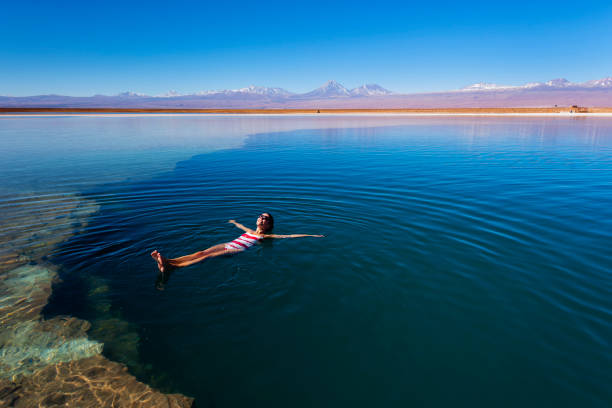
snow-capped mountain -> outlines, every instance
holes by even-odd
[[[597,80],[593,80],[585,82],[582,84],[586,87],[593,88],[612,88],[612,77],[608,77]]]
[[[292,93],[282,88],[277,88],[261,87],[252,85],[248,87],[237,89],[227,90],[206,90],[193,93],[184,94],[173,90],[157,96],[158,97],[177,97],[200,96],[236,96],[238,97],[246,95],[258,95],[262,96],[285,97],[292,95]]]
[[[377,84],[366,84],[359,87],[355,88],[349,91],[352,96],[372,96],[389,95],[393,93]]]
[[[175,90],[171,90],[167,92],[157,96],[160,97],[165,97],[165,98],[182,96],[183,95]]]
[[[296,94],[279,87],[264,87],[251,85],[247,87],[236,89],[214,90],[205,90],[193,93],[185,94],[172,90],[156,96],[165,98],[180,97],[216,97],[241,98],[247,96],[258,96],[276,98],[274,99],[297,97],[301,99],[337,97],[360,97],[390,95],[394,93],[376,84],[366,84],[356,88],[349,90],[336,81],[330,80],[320,87],[312,91],[302,94]],[[148,95],[126,92],[116,96],[140,96],[144,97]]]
[[[349,90],[341,84],[334,80],[330,80],[320,87],[307,93],[299,95],[300,98],[324,98],[347,97],[353,96],[358,97],[389,95],[393,93],[377,84],[366,84],[356,88]]]
[[[329,81],[322,86],[310,92],[299,94],[292,93],[281,88],[258,87],[253,85],[243,88],[228,90],[213,90],[186,94],[175,91],[170,91],[162,95],[152,96],[134,92],[124,92],[117,95],[98,95],[82,97],[55,95],[43,95],[16,97],[0,96],[0,107],[33,107],[37,108],[50,107],[61,108],[65,107],[84,108],[148,108],[215,109],[219,108],[238,109],[256,108],[260,109],[323,108],[392,108],[467,107],[524,107],[569,106],[576,105],[598,107],[612,107],[612,76],[580,83],[574,83],[562,78],[543,82],[533,82],[522,85],[501,85],[484,82],[474,84],[460,90],[412,94],[400,94],[391,92],[376,84],[368,84],[349,90],[336,81]]]
[[[250,85],[250,86],[243,88],[228,90],[207,90],[198,92],[190,95],[203,96],[221,96],[238,97],[248,95],[254,95],[276,97],[287,97],[293,94],[292,93],[282,88],[275,87],[273,88]]]
[[[546,82],[545,85],[549,87],[557,88],[561,88],[568,87],[574,85],[571,82],[564,78],[557,78],[559,79],[554,79]]]
[[[320,87],[310,92],[300,95],[301,97],[308,98],[315,98],[338,97],[346,97],[350,96],[350,91],[346,89],[343,85],[334,80],[330,80]]]
[[[473,84],[468,86],[461,89],[463,91],[472,91],[493,90],[500,90],[517,88],[517,87],[501,85],[496,84],[492,83],[481,82],[479,83]]]
[[[553,79],[545,82],[533,82],[518,86],[500,85],[482,82],[470,85],[459,90],[462,91],[475,91],[498,90],[509,90],[532,89],[571,89],[600,88],[612,88],[612,77],[607,77],[602,79],[589,81],[581,83],[573,83],[564,78]]]
[[[114,96],[121,97],[147,97],[148,95],[141,93],[139,93],[128,91],[124,92],[123,92],[116,95]]]
[[[232,91],[233,92],[238,93],[251,94],[273,96],[287,96],[292,95],[292,93],[282,88],[275,87],[273,88],[250,85],[249,87],[237,89]]]

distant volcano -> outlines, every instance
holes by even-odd
[[[300,95],[301,98],[324,98],[343,97],[347,97],[351,95],[350,91],[346,89],[343,85],[333,80],[330,80],[322,86],[310,92]]]
[[[352,89],[349,93],[353,96],[372,96],[389,95],[393,93],[377,84],[365,84],[360,87]]]

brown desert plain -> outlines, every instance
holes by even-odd
[[[444,108],[366,109],[238,109],[185,109],[151,108],[147,109],[133,108],[19,108],[0,108],[0,114],[30,114],[34,113],[49,114],[59,114],[63,113],[82,114],[142,113],[155,114],[277,114],[401,114],[451,114],[476,115],[485,114],[489,115],[502,114],[551,114],[574,113],[588,113],[603,114],[612,113],[612,107],[595,107],[568,106],[564,107],[553,107],[531,108],[520,107]]]

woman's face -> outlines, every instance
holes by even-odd
[[[262,228],[263,230],[267,230],[270,224],[270,215],[267,213],[262,213],[258,218],[256,224],[257,226]]]

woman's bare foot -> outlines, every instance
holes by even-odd
[[[155,250],[151,253],[151,257],[157,262],[158,269],[163,273],[167,270],[169,266],[167,262],[167,259],[160,254],[157,250]]]

